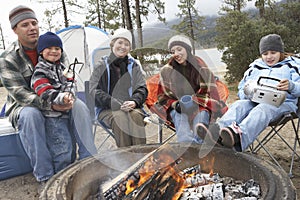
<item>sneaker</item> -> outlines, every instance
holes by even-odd
[[[240,128],[236,123],[237,122],[233,122],[230,126],[223,128],[220,131],[221,143],[225,146],[231,148],[235,146],[239,146],[240,144],[240,136],[242,133],[241,129]]]
[[[219,127],[217,123],[210,124],[208,129],[206,125],[202,123],[197,123],[195,129],[196,127],[196,131],[197,135],[204,141],[205,139],[207,142],[215,144],[218,143],[219,139]]]

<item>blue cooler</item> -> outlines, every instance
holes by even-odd
[[[32,171],[32,167],[31,167],[29,158],[25,152],[18,133],[11,125],[7,118],[0,118],[0,180],[1,180],[28,173]]]

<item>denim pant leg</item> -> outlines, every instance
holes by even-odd
[[[251,110],[249,114],[243,121],[239,123],[239,125],[242,131],[242,140],[241,138],[242,151],[246,150],[250,144],[254,143],[253,142],[260,134],[269,124],[272,120],[276,119],[283,115],[284,113],[289,112],[295,110],[295,106],[292,102],[286,103],[288,102],[284,102],[280,107],[276,107],[268,104],[262,104],[264,103],[259,104]]]
[[[67,118],[62,118],[56,117],[54,118],[48,117],[45,118],[46,122],[46,133],[47,144],[52,157],[55,173],[56,173],[68,166],[68,165],[72,163],[72,156],[73,144],[71,136],[69,130],[69,119]]]
[[[171,117],[173,122],[176,129],[177,141],[180,142],[192,143],[194,140],[194,135],[192,131],[191,130],[188,117],[186,114],[182,114],[177,112],[174,110],[172,110],[170,114]]]
[[[217,122],[221,129],[228,126],[232,124],[232,122],[236,122],[238,124],[244,120],[244,119],[255,106],[257,106],[257,103],[255,103],[249,100],[237,100],[230,106],[228,110]]]
[[[19,116],[18,125],[19,133],[21,141],[26,152],[31,162],[31,165],[33,169],[33,174],[38,181],[42,181],[47,180],[54,174],[54,169],[51,156],[46,143],[45,119],[41,112],[37,108],[33,107],[24,107],[20,112]]]
[[[70,118],[71,134],[73,133],[76,139],[77,144],[79,149],[78,148],[79,159],[82,159],[89,156],[93,155],[97,153],[97,150],[94,141],[94,137],[92,127],[92,122],[89,109],[87,107],[81,100],[77,98],[70,113]]]

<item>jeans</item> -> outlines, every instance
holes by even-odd
[[[57,172],[67,161],[65,160],[74,160],[71,158],[59,157],[58,151],[54,149],[55,145],[64,145],[58,148],[63,151],[73,152],[73,148],[69,149],[71,144],[74,144],[70,138],[70,132],[72,138],[75,138],[78,145],[79,160],[97,153],[97,150],[94,143],[94,138],[92,130],[92,123],[89,111],[85,104],[81,101],[78,98],[74,103],[68,120],[69,132],[62,132],[69,135],[57,136],[57,134],[53,135],[54,130],[51,134],[46,131],[46,125],[45,127],[46,120],[40,110],[34,107],[23,107],[19,114],[18,126],[20,138],[24,148],[31,162],[31,165],[33,169],[33,173],[38,182],[47,180]],[[54,138],[57,137],[64,142],[56,144],[57,140]],[[66,141],[69,137],[70,143]],[[53,155],[58,157],[53,159]],[[51,124],[47,125],[51,128]],[[64,162],[62,163],[56,163],[58,162]]]
[[[210,124],[209,123],[210,116],[208,112],[206,111],[202,111],[198,112],[196,116],[193,119],[190,126],[190,123],[188,115],[184,113],[179,113],[175,110],[172,110],[170,114],[171,117],[173,122],[176,129],[177,141],[180,142],[191,143],[195,143],[202,144],[203,142],[197,134],[193,132],[197,123],[202,123],[206,125]]]
[[[33,169],[33,174],[38,181],[44,181],[49,179],[55,173],[51,154],[48,148],[46,141],[46,136],[45,119],[43,115],[40,110],[34,107],[24,107],[19,114],[18,126],[20,138],[23,145],[24,149],[28,156],[31,162],[31,165]],[[72,149],[69,150],[72,151]]]
[[[49,149],[50,155],[52,156],[52,160],[54,169],[54,173],[56,173],[68,166],[68,165],[72,163],[72,151],[73,147],[71,133],[70,135],[69,128],[69,119],[67,118],[55,117],[47,117],[45,118],[46,138],[46,142]]]
[[[97,153],[97,150],[94,141],[94,137],[92,127],[92,121],[89,110],[85,103],[81,101],[81,100],[77,98],[70,113],[70,131],[76,139],[77,145],[78,145],[78,149],[79,159],[82,159],[95,154]]]
[[[296,111],[297,107],[294,102],[285,102],[278,107],[263,103],[258,104],[253,102],[249,100],[238,100],[233,103],[225,114],[219,119],[218,123],[221,129],[222,128],[229,126],[235,121],[239,126],[242,131],[241,140],[242,151],[246,150],[250,144],[254,143],[253,142],[259,135],[268,125],[272,121],[277,119],[287,112]]]

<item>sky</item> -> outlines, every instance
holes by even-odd
[[[8,18],[9,12],[15,7],[19,5],[25,5],[31,8],[35,11],[40,23],[41,23],[46,7],[51,7],[51,3],[42,3],[44,4],[37,3],[37,0],[10,0],[2,3],[0,7],[0,17],[1,21],[0,22],[2,30],[6,43],[10,43],[16,39],[15,33],[11,30]],[[199,10],[200,15],[217,15],[220,7],[223,1],[221,0],[196,0],[196,3],[195,7]],[[179,12],[176,1],[177,3],[180,0],[165,0],[165,8],[166,6],[165,15],[167,20],[173,19],[177,16],[174,15]],[[148,18],[150,23],[156,20],[154,16]],[[88,0],[78,0],[86,2]],[[75,25],[74,23],[70,25]],[[80,22],[77,23],[80,24]],[[253,0],[252,3],[253,5]]]

